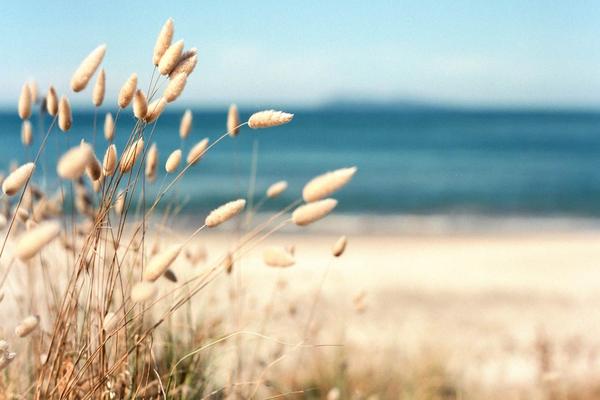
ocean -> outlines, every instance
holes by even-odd
[[[437,110],[395,111],[304,110],[296,110],[293,122],[285,126],[255,131],[244,127],[238,137],[221,142],[190,170],[176,186],[173,195],[186,202],[183,214],[209,210],[220,203],[247,194],[254,148],[258,155],[255,201],[259,201],[268,185],[284,178],[291,185],[282,198],[264,204],[263,211],[277,209],[298,197],[305,182],[317,174],[340,167],[356,165],[359,169],[354,181],[334,196],[339,200],[338,213],[387,216],[404,214],[417,215],[532,216],[600,217],[600,113],[567,111]],[[37,175],[46,187],[52,188],[56,183],[54,166],[58,155],[83,138],[93,142],[94,111],[75,112],[72,130],[64,134],[54,127]],[[1,157],[3,169],[7,169],[12,159],[21,162],[29,158],[40,142],[41,130],[37,116],[32,119],[36,132],[33,150],[25,151],[20,143],[20,122],[15,112],[0,112]],[[193,110],[194,122],[191,135],[183,144],[184,154],[196,142],[208,136],[212,141],[225,131],[226,110],[218,111]],[[160,154],[161,174],[166,156],[181,145],[177,130],[183,110],[169,110],[160,117],[151,141],[157,142]],[[134,120],[128,109],[119,116],[116,143],[120,152]],[[96,146],[100,159],[107,145],[102,133],[103,111],[98,116]],[[150,194],[164,182],[162,174],[153,185],[147,185]],[[41,120],[46,128],[51,120],[47,117]],[[251,114],[244,109],[242,119]]]

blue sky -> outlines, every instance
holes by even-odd
[[[2,4],[2,22],[0,26],[0,49],[4,62],[0,76],[0,104],[15,104],[22,81],[34,76],[44,90],[51,82],[62,92],[66,91],[71,73],[85,55],[99,43],[108,43],[108,50],[104,65],[107,71],[108,97],[114,99],[120,85],[131,72],[138,72],[142,81],[148,81],[152,69],[150,61],[156,35],[167,17],[174,17],[176,30],[175,37],[184,39],[187,47],[198,47],[200,62],[181,99],[183,103],[219,106],[233,102],[255,106],[312,105],[337,97],[382,99],[411,98],[484,106],[600,106],[600,2],[516,1],[329,1],[161,1],[93,2],[56,0],[51,2],[16,1]],[[89,102],[89,90],[72,98],[76,102]]]

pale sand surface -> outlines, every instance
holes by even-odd
[[[229,320],[225,331],[246,330],[256,332],[293,344],[303,341],[310,309],[323,276],[328,269],[311,328],[310,343],[343,344],[348,350],[348,358],[357,365],[407,362],[425,355],[439,358],[465,381],[504,386],[533,385],[540,377],[537,344],[542,338],[551,344],[553,357],[549,373],[580,380],[600,371],[600,231],[576,231],[458,234],[423,234],[349,235],[347,251],[340,259],[333,259],[330,250],[338,235],[313,231],[304,235],[295,229],[292,233],[276,234],[254,248],[235,267],[233,276],[222,275],[196,297],[192,309],[197,318],[226,316]],[[208,252],[208,262],[192,267],[182,256],[173,269],[181,280],[208,269],[237,239],[233,232],[202,232],[194,244],[204,246]],[[261,250],[268,245],[295,245],[296,265],[286,269],[267,268],[261,261]],[[243,318],[236,319],[240,307],[231,293],[241,286],[244,296]],[[364,312],[356,312],[353,299],[362,292],[366,293]],[[7,299],[0,306],[3,315],[15,314],[14,301]],[[179,238],[172,233],[160,235],[162,245]],[[259,340],[245,336],[244,341],[253,347]],[[55,277],[61,273],[60,265],[51,264]],[[164,279],[160,283],[163,291],[173,285]],[[271,310],[267,323],[262,323],[269,304]],[[59,248],[59,243],[52,243],[47,253]],[[234,355],[236,346],[225,346],[229,352]],[[325,347],[319,350],[326,355],[333,350]],[[19,279],[11,280],[14,291]],[[286,289],[276,289],[283,280]],[[3,330],[7,335],[13,327],[7,326]],[[150,237],[148,247],[156,239]]]
[[[550,373],[579,380],[600,370],[597,354],[600,350],[600,231],[569,232],[438,235],[420,235],[350,236],[347,252],[333,263],[324,285],[317,318],[323,332],[317,337],[327,343],[338,340],[372,360],[401,357],[417,357],[424,352],[437,354],[466,380],[501,385],[530,385],[539,378],[539,356],[536,345],[542,340],[550,341],[554,354]],[[290,302],[300,309],[300,320],[304,321],[303,307],[307,308],[331,259],[330,248],[338,236],[282,234],[269,238],[268,244],[295,245],[297,265],[279,272],[265,267],[260,260],[261,245],[250,253],[241,266],[243,281],[249,300],[264,298],[271,293],[270,287],[280,277],[288,282],[287,293],[279,295],[277,305],[282,309]],[[274,323],[267,328],[267,333],[292,340],[301,340],[304,322],[292,326]],[[232,237],[218,234],[205,238],[207,247],[224,249]],[[354,312],[352,298],[365,290],[367,309],[362,313]]]

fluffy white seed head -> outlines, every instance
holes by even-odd
[[[39,251],[57,237],[60,233],[60,224],[56,221],[45,221],[47,222],[42,222],[34,228],[23,233],[19,239],[16,246],[15,253],[20,260],[25,261],[30,259],[39,253]]]
[[[241,212],[244,208],[246,203],[246,199],[239,199],[224,204],[219,207],[211,212],[205,219],[205,223],[207,227],[215,227],[227,221],[235,216]]]
[[[126,193],[127,192],[123,191],[118,194],[114,204],[115,213],[120,216],[123,213],[125,204],[126,197]]]
[[[154,121],[161,115],[165,108],[167,103],[165,98],[160,98],[155,100],[148,105],[148,109],[147,114],[145,120],[148,124]]]
[[[169,18],[164,24],[159,33],[156,41],[153,53],[153,57],[152,61],[155,66],[158,66],[161,59],[170,45],[173,37],[174,31],[174,22],[172,18]]]
[[[57,114],[58,110],[58,97],[55,88],[51,85],[50,84],[46,98],[46,108],[50,116],[54,116]]]
[[[8,196],[12,196],[16,194],[27,182],[33,173],[35,166],[34,162],[29,162],[19,167],[9,174],[4,180],[2,184],[2,189],[4,193]]]
[[[307,202],[311,202],[325,198],[343,187],[349,182],[357,171],[357,167],[351,167],[347,168],[343,168],[323,174],[314,178],[305,185],[303,189],[303,199]]]
[[[208,147],[209,142],[209,138],[205,138],[199,142],[191,148],[187,156],[186,161],[189,164],[193,164],[197,163],[204,154]]]
[[[136,73],[132,73],[126,81],[121,88],[119,92],[118,99],[118,106],[122,109],[126,108],[131,102],[133,98],[135,91],[137,87],[138,78]]]
[[[143,119],[146,117],[148,110],[148,106],[147,99],[144,93],[141,89],[137,89],[134,96],[133,103],[133,110],[135,117],[139,119]]]
[[[38,101],[38,87],[37,82],[33,79],[27,80],[27,84],[29,88],[32,104],[36,104]]]
[[[106,45],[104,44],[94,49],[81,63],[74,73],[71,79],[71,87],[74,92],[78,92],[84,89],[102,61],[106,52]]]
[[[95,107],[100,107],[102,104],[104,99],[105,93],[106,79],[105,70],[101,69],[95,83],[92,94],[92,101]]]
[[[102,166],[99,161],[94,155],[91,160],[86,167],[86,172],[91,181],[94,182],[99,181],[102,176]]]
[[[287,181],[283,180],[276,182],[269,186],[266,192],[267,197],[270,198],[275,198],[282,194],[286,189],[287,189],[288,185]]]
[[[181,139],[184,140],[188,137],[190,132],[191,132],[193,119],[192,111],[188,108],[184,113],[181,120],[180,124],[179,133]]]
[[[142,281],[137,283],[132,287],[131,292],[131,300],[136,303],[146,302],[153,299],[156,295],[158,290],[155,284],[151,282],[146,281]]]
[[[240,128],[239,129],[240,121],[239,112],[236,104],[231,104],[228,111],[227,122],[227,130],[230,136],[234,137],[238,135]]]
[[[159,72],[163,75],[169,75],[175,67],[179,61],[183,51],[184,44],[183,40],[180,40],[170,45],[161,58],[158,67]]]
[[[59,160],[57,166],[57,173],[61,178],[71,180],[78,179],[84,172],[89,163],[91,163],[95,158],[92,148],[88,143],[83,142],[83,143],[68,150]]]
[[[72,125],[72,118],[71,107],[69,101],[67,97],[63,95],[60,100],[58,107],[58,125],[60,129],[64,132],[68,131]]]
[[[117,156],[116,144],[111,144],[107,149],[104,156],[103,163],[103,172],[105,176],[112,176],[116,170]]]
[[[177,170],[178,167],[182,158],[182,152],[179,148],[170,154],[165,164],[165,169],[167,173],[171,173]]]
[[[18,113],[19,117],[23,120],[27,119],[31,116],[32,108],[32,98],[29,86],[27,83],[23,84],[19,98],[18,107]]]
[[[263,259],[264,263],[268,266],[275,267],[288,267],[294,265],[295,261],[293,255],[291,254],[283,248],[278,246],[271,246],[264,249],[263,254]]]
[[[33,136],[32,125],[30,121],[28,120],[23,120],[21,130],[21,140],[23,145],[25,146],[29,146],[32,144]]]
[[[252,114],[248,121],[248,126],[253,129],[266,128],[282,125],[288,123],[292,120],[294,115],[286,112],[271,110],[266,110]]]
[[[337,200],[329,198],[299,206],[292,214],[292,221],[299,226],[304,226],[314,222],[328,215],[337,205]]]
[[[145,174],[148,179],[152,182],[156,178],[156,174],[158,163],[158,149],[156,143],[153,143],[150,147],[147,153],[146,159],[145,170]]]
[[[166,272],[180,254],[182,247],[180,244],[175,244],[170,246],[153,257],[150,260],[147,265],[143,275],[143,280],[152,282],[155,281]]]
[[[180,74],[184,74],[188,76],[192,73],[196,66],[198,61],[197,50],[196,48],[192,48],[184,52],[183,52],[177,64],[173,69],[170,74],[170,79]]]
[[[124,152],[120,161],[119,168],[122,173],[126,173],[130,171],[134,165],[136,161],[141,154],[143,150],[144,146],[144,141],[142,137],[134,143],[129,146]]]
[[[110,333],[110,332],[114,331],[117,326],[119,321],[119,317],[113,312],[108,312],[105,316],[103,320],[103,330]]]
[[[168,103],[175,101],[179,97],[183,91],[187,82],[187,74],[180,73],[173,77],[172,77],[164,91],[163,96]]]
[[[31,315],[22,320],[19,324],[15,329],[15,334],[19,337],[25,337],[32,333],[37,327],[39,325],[40,317],[36,315]]]
[[[107,112],[105,116],[104,125],[104,136],[107,141],[112,141],[114,137],[115,128],[114,125],[114,120],[111,113]]]
[[[340,257],[344,252],[347,245],[347,237],[345,236],[341,236],[334,244],[332,248],[332,253],[334,257]]]

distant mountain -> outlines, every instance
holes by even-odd
[[[320,106],[320,108],[342,110],[363,110],[361,111],[370,110],[395,111],[400,112],[431,111],[437,111],[452,110],[458,108],[447,105],[420,100],[406,99],[385,99],[381,100],[375,99],[349,98],[337,98],[327,101]]]

